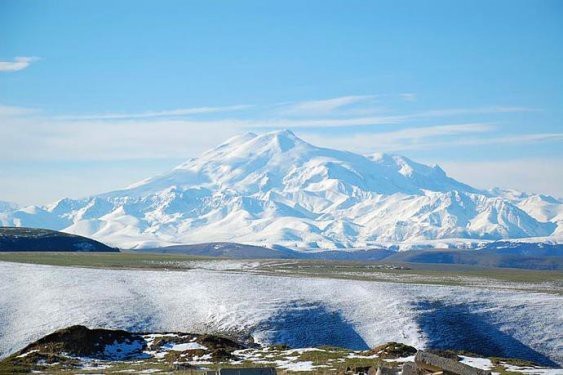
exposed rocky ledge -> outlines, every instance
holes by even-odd
[[[31,372],[48,373],[117,373],[121,372],[148,373],[186,372],[207,375],[211,372],[217,375],[230,375],[229,369],[235,369],[242,374],[306,373],[367,374],[426,374],[438,372],[463,375],[486,375],[495,372],[531,372],[548,375],[557,370],[542,368],[530,362],[495,358],[484,358],[447,351],[431,353],[420,351],[408,345],[391,342],[366,351],[355,351],[334,347],[304,348],[290,348],[285,345],[260,346],[252,343],[241,343],[235,339],[217,335],[198,334],[174,332],[166,333],[134,333],[121,330],[93,329],[78,325],[56,331],[34,342],[0,362],[0,373],[27,373]]]

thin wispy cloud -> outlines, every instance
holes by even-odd
[[[416,112],[405,114],[398,114],[363,116],[359,116],[354,113],[343,113],[349,115],[336,117],[332,116],[316,116],[312,118],[310,116],[298,117],[290,116],[283,118],[268,118],[258,121],[249,121],[247,126],[259,128],[291,128],[296,127],[301,129],[320,130],[324,128],[355,127],[382,125],[391,125],[406,124],[413,121],[420,120],[428,121],[432,119],[437,119],[458,116],[486,115],[491,114],[530,112],[535,110],[534,109],[519,107],[484,107],[482,108],[463,108],[431,110]]]
[[[414,93],[403,93],[399,95],[404,101],[416,101],[417,97],[418,96]]]
[[[346,96],[322,100],[317,100],[305,101],[289,104],[282,109],[282,113],[289,115],[299,115],[303,116],[322,115],[326,115],[334,113],[336,111],[353,105],[362,104],[373,102],[375,96],[371,95],[365,95],[361,96]]]
[[[474,186],[480,188],[489,188],[493,187],[510,188],[533,193],[544,193],[560,196],[563,183],[563,173],[554,173],[553,165],[563,165],[563,158],[557,157],[547,164],[545,159],[537,158],[521,158],[509,160],[475,161],[449,161],[431,160],[432,164],[438,162],[439,165],[446,170],[451,177],[464,181],[471,181]]]
[[[495,125],[484,123],[467,123],[463,124],[452,124],[432,126],[407,128],[399,130],[373,133],[354,133],[347,135],[340,135],[336,137],[326,137],[326,135],[311,135],[306,137],[314,142],[322,142],[327,143],[332,147],[347,149],[369,153],[369,152],[382,151],[392,152],[404,150],[419,149],[427,148],[429,145],[433,145],[436,139],[447,137],[488,133],[497,129]]]
[[[529,144],[547,142],[563,142],[563,133],[534,133],[514,135],[493,135],[494,130],[499,130],[496,126],[489,124],[472,123],[468,124],[433,126],[402,129],[397,131],[355,134],[333,137],[314,135],[307,136],[313,143],[323,142],[331,147],[340,148],[367,153],[376,151],[391,152],[398,152],[437,149],[446,149],[488,145],[508,145]]]
[[[113,121],[152,120],[209,114],[230,114],[221,120],[241,126],[245,129],[268,129],[291,128],[318,130],[343,127],[356,127],[382,125],[395,125],[404,124],[410,121],[468,115],[482,115],[498,113],[509,113],[533,111],[533,109],[518,107],[499,107],[443,109],[423,111],[406,114],[364,115],[374,111],[373,103],[377,95],[366,95],[362,96],[346,96],[323,100],[315,100],[283,104],[274,106],[237,105],[225,106],[212,106],[132,113],[103,113],[97,114],[56,116],[53,120],[76,121]],[[407,95],[411,99],[416,94],[408,93],[399,96]],[[246,111],[244,115],[236,115],[242,111]],[[206,127],[206,122],[202,120],[201,125]]]
[[[346,96],[323,100],[315,100],[291,103],[283,103],[264,115],[259,121],[248,120],[248,127],[269,129],[274,128],[298,128],[304,130],[316,130],[344,127],[360,127],[364,126],[405,124],[415,121],[457,117],[496,115],[513,113],[532,112],[539,110],[533,108],[510,106],[495,106],[471,108],[447,108],[426,110],[408,113],[396,114],[388,108],[381,107],[381,101],[385,98],[393,100],[398,98],[407,102],[415,101],[417,97],[415,93],[404,93],[397,95],[378,95]]]
[[[318,145],[366,153],[381,151],[392,152],[471,146],[485,144],[516,144],[550,142],[560,142],[563,136],[558,133],[502,134],[498,124],[491,122],[467,122],[432,125],[444,118],[466,114],[508,113],[529,110],[521,107],[496,107],[432,110],[382,116],[360,116],[352,115],[336,117],[330,115],[350,105],[361,103],[369,99],[365,96],[354,96],[308,102],[308,108],[329,114],[314,116],[281,116],[275,107],[269,106],[238,105],[218,107],[203,107],[135,113],[113,113],[67,116],[48,116],[27,108],[0,106],[0,116],[4,119],[0,126],[0,157],[4,160],[122,160],[161,158],[175,159],[190,157],[218,144],[223,139],[251,130],[257,131],[287,128],[297,130],[300,136]],[[218,114],[212,117],[190,117],[198,114]],[[428,125],[417,124],[414,120],[424,120]],[[32,153],[21,153],[22,149],[34,150]]]
[[[533,112],[538,111],[538,109],[525,107],[517,107],[495,106],[490,107],[472,108],[460,108],[448,109],[430,110],[421,112],[417,114],[420,117],[442,117],[451,116],[474,115],[499,114],[508,113],[512,113]]]
[[[31,64],[39,59],[35,57],[15,57],[12,61],[0,60],[0,72],[14,72],[22,70],[28,68]]]
[[[328,127],[349,125],[351,126],[377,124],[384,122],[396,123],[397,122],[418,119],[459,116],[487,115],[513,113],[532,112],[539,110],[534,108],[511,106],[497,106],[470,108],[450,108],[426,110],[408,114],[394,115],[389,114],[390,110],[381,106],[383,105],[376,100],[391,99],[400,99],[405,102],[413,102],[417,100],[417,93],[403,93],[396,95],[368,95],[346,96],[320,100],[314,100],[280,104],[277,113],[293,118],[309,118],[314,117],[339,118],[335,121],[326,122]],[[317,122],[314,120],[303,124],[303,126],[319,126]]]
[[[531,134],[527,134],[508,136],[493,137],[489,138],[479,139],[463,139],[458,142],[459,145],[476,145],[499,144],[518,144],[523,143],[546,142],[554,142],[563,141],[563,133],[533,133]]]
[[[452,139],[433,140],[432,137],[426,137],[426,139],[415,142],[406,141],[397,143],[393,145],[393,149],[398,151],[411,150],[422,150],[442,148],[443,149],[455,147],[464,147],[494,145],[530,145],[535,143],[556,142],[563,142],[563,133],[528,133],[530,134],[512,135],[499,135],[495,136],[489,135],[485,137],[467,137]]]
[[[2,117],[6,117],[23,116],[35,113],[37,112],[35,109],[29,108],[12,106],[0,105],[0,118]]]
[[[151,111],[136,113],[112,113],[88,115],[62,116],[57,117],[58,119],[67,120],[117,120],[140,119],[146,119],[164,117],[171,117],[218,113],[239,111],[251,108],[251,105],[232,105],[234,106],[212,107],[207,107],[185,108],[171,110],[155,111]]]
[[[0,139],[2,143],[0,150],[0,160],[7,161],[37,160],[44,161],[102,161],[187,158],[198,154],[228,138],[243,132],[244,126],[235,121],[223,120],[214,121],[164,120],[105,120],[71,121],[33,118],[35,119],[13,119],[0,125]],[[31,152],[21,152],[27,149]]]
[[[257,128],[263,128],[267,129],[272,128],[297,128],[307,129],[307,128],[319,130],[326,128],[334,128],[356,126],[390,125],[403,123],[407,118],[404,116],[366,116],[364,117],[334,118],[329,117],[313,118],[278,118],[272,119],[268,118],[259,120],[248,121],[248,127]]]

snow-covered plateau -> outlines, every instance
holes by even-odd
[[[0,224],[6,226],[42,227],[87,236],[120,248],[134,248],[206,242],[234,242],[267,246],[279,245],[299,249],[344,249],[378,247],[392,247],[402,249],[417,247],[475,247],[492,240],[515,239],[536,242],[545,241],[559,243],[563,235],[563,204],[559,198],[500,189],[480,190],[450,178],[440,167],[423,165],[401,156],[385,154],[364,155],[313,146],[288,131],[279,131],[260,135],[249,133],[231,139],[197,158],[191,159],[165,174],[142,181],[124,189],[81,199],[63,199],[47,206],[31,206],[17,209],[9,205],[0,205]]]
[[[486,355],[522,358],[553,366],[563,364],[562,332],[563,320],[563,297],[557,293],[496,289],[493,282],[487,287],[470,287],[276,276],[255,274],[250,272],[201,269],[178,271],[90,269],[0,262],[0,357],[4,357],[54,330],[76,324],[92,327],[116,328],[149,332],[217,332],[243,336],[250,335],[258,343],[284,343],[294,347],[312,347],[328,344],[359,350],[390,341],[402,342],[420,348],[430,347],[462,349]]]

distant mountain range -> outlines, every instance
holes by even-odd
[[[489,241],[502,240],[560,243],[563,236],[563,204],[559,198],[500,189],[480,190],[449,177],[440,167],[423,165],[402,156],[385,154],[363,155],[314,146],[302,140],[289,131],[279,131],[260,135],[249,133],[233,138],[196,158],[187,161],[165,174],[144,180],[124,189],[81,199],[63,199],[49,205],[18,208],[0,204],[0,223],[5,226],[43,227],[87,236],[121,248],[142,248],[205,242],[233,242],[270,247],[276,245],[303,250],[376,248],[399,249],[456,247],[461,248],[484,247]]]
[[[10,202],[4,201],[0,201],[0,212],[4,212],[14,210],[18,208],[19,207],[17,204]]]

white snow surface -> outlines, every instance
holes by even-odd
[[[308,371],[312,371],[315,367],[312,361],[301,361],[303,362],[291,363],[284,363],[280,364],[280,368],[286,369],[288,371],[293,372]],[[280,361],[278,362],[282,362],[284,361]]]
[[[0,262],[0,358],[55,330],[75,324],[149,332],[174,332],[249,334],[260,344],[286,343],[294,347],[311,347],[327,344],[362,350],[389,341],[398,341],[423,349],[431,342],[465,339],[477,342],[479,346],[488,345],[508,355],[533,354],[562,364],[563,296],[537,292],[468,287],[407,284],[331,279],[320,279],[259,275],[246,272],[215,271],[198,269],[186,271],[113,270],[61,267]],[[461,321],[451,323],[455,316]]]
[[[204,346],[196,342],[190,342],[192,343],[172,344],[166,344],[162,347],[165,349],[173,351],[177,351],[196,350],[204,350],[208,349]]]
[[[563,202],[554,197],[499,190],[482,191],[452,179],[439,167],[420,164],[399,155],[377,154],[367,156],[313,146],[286,130],[259,135],[250,133],[233,138],[196,158],[188,160],[168,173],[141,181],[124,189],[82,199],[63,199],[47,206],[32,206],[16,210],[0,210],[0,225],[43,227],[86,236],[123,248],[134,248],[205,242],[235,242],[268,246],[276,244],[299,249],[322,249],[361,248],[399,244],[404,248],[436,241],[441,248],[460,244],[471,247],[478,241],[520,238],[563,238]]]
[[[468,365],[473,367],[485,370],[491,370],[493,367],[492,361],[490,359],[484,358],[479,358],[464,356],[459,356],[462,358],[460,362]]]
[[[526,374],[533,375],[563,375],[563,369],[559,368],[549,368],[527,367],[523,367],[515,366],[507,364],[504,364],[505,369],[510,372]]]

